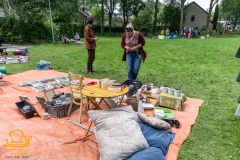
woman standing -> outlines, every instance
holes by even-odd
[[[87,73],[92,74],[94,72],[93,69],[93,62],[95,58],[95,54],[96,42],[99,38],[94,36],[94,32],[92,28],[93,22],[93,17],[89,16],[88,18],[87,16],[87,24],[84,30],[84,37],[86,42],[85,43],[86,49],[88,50],[88,54],[87,69]]]
[[[128,75],[128,80],[136,80],[137,78],[140,67],[141,61],[146,59],[146,53],[143,49],[142,47],[145,45],[145,41],[144,37],[139,31],[135,31],[131,23],[126,26],[125,32],[122,37],[121,45],[124,50],[124,55],[123,53],[122,61],[127,61]]]

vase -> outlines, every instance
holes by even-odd
[[[162,92],[164,93],[168,93],[168,87],[166,87],[162,86]]]
[[[174,93],[174,89],[169,87],[168,90],[168,94],[173,95]]]
[[[180,93],[183,91],[180,90],[174,90],[174,96],[179,97],[180,97]]]

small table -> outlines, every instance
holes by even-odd
[[[124,94],[126,94],[130,88],[126,87],[120,92],[109,91],[109,90],[101,88],[96,85],[92,85],[94,86],[89,86],[83,89],[82,90],[82,94],[86,96],[97,109],[102,109],[99,106],[102,101],[104,101],[110,110],[110,108],[111,108],[105,99],[106,98],[110,98],[115,97],[122,96],[120,103],[119,101],[119,106],[121,105]],[[98,105],[93,99],[94,98],[100,98],[100,101]]]
[[[186,98],[184,94],[182,92],[179,97],[165,93],[162,92],[157,98],[156,101],[155,105],[159,105],[164,107],[180,111],[184,110],[183,109],[183,104],[186,100]]]
[[[123,96],[130,90],[128,89],[130,88],[126,87],[120,92],[109,91],[109,90],[101,88],[100,87],[96,85],[91,85],[93,86],[87,86],[86,88],[82,89],[82,94],[86,96],[88,100],[90,100],[92,104],[97,108],[95,109],[101,110],[100,105],[102,101],[104,101],[106,105],[107,105],[109,109],[111,108],[105,99],[106,98],[110,98],[115,97],[122,96],[121,101],[120,101],[118,106],[120,106],[122,102]],[[84,143],[88,138],[88,134],[92,124],[92,122],[91,122],[86,133],[85,137],[83,139]],[[94,102],[93,98],[100,98],[100,100],[99,105],[95,100]]]

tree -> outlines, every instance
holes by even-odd
[[[11,8],[11,6],[9,0],[3,0],[0,2],[0,6],[2,6],[3,11],[5,15],[5,16],[9,16],[10,12],[9,12]]]
[[[101,13],[102,13],[101,7],[97,6],[93,6],[91,12],[92,12],[92,16],[94,19],[94,23],[97,24],[101,23],[102,17]]]
[[[102,19],[101,26],[101,34],[105,33],[104,32],[104,12],[105,14],[104,9],[104,0],[101,0],[101,12],[102,10],[101,15]]]
[[[213,30],[217,30],[216,29],[218,22],[219,8],[217,3],[215,10],[213,18]]]
[[[180,9],[181,11],[180,18],[179,33],[181,33],[183,23],[184,15],[184,5],[186,1],[187,0],[177,0],[178,3],[180,3]],[[173,1],[171,0],[164,0],[165,3],[169,3]]]
[[[209,12],[207,18],[206,26],[205,30],[206,34],[209,30],[209,23],[211,15],[212,10],[214,6],[218,3],[218,0],[210,0],[209,8]]]
[[[240,17],[240,1],[238,0],[223,0],[221,6],[222,4],[222,11],[225,18],[230,19],[233,21],[233,31],[235,31],[235,28]]]
[[[111,34],[112,19],[113,14],[115,9],[116,9],[116,5],[118,4],[119,0],[105,0],[104,5],[105,5],[108,12],[109,27],[109,34]]]
[[[130,20],[132,16],[137,16],[139,12],[140,11],[145,7],[145,3],[141,0],[121,0],[120,3],[120,7],[119,11],[122,12],[123,20],[123,26],[126,26],[129,21]]]
[[[168,27],[169,29],[173,31],[177,31],[179,27],[180,21],[181,20],[174,17],[180,17],[181,11],[180,7],[180,3],[179,2],[175,0],[171,0],[168,4],[164,6],[162,16],[161,14],[161,18],[160,20],[162,24],[164,27]]]
[[[159,1],[157,0],[156,0],[155,4],[154,17],[152,29],[152,33],[155,33],[156,27],[157,17],[158,11],[159,13],[158,5]]]
[[[180,24],[179,29],[179,33],[181,33],[183,21],[184,16],[183,18],[184,13],[183,8],[184,10],[184,5],[186,1],[187,0],[180,0],[180,5],[181,13]]]
[[[145,8],[138,13],[138,15],[133,17],[132,23],[136,29],[141,30],[142,27],[148,28],[148,30],[149,32],[153,25],[153,19],[152,17],[154,16],[154,12],[153,7],[154,9],[155,4],[154,0],[148,0],[146,3],[146,4]]]

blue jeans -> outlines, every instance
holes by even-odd
[[[128,80],[136,80],[137,78],[138,73],[140,68],[141,60],[139,58],[140,54],[136,52],[130,52],[126,54],[126,58],[128,70]]]

